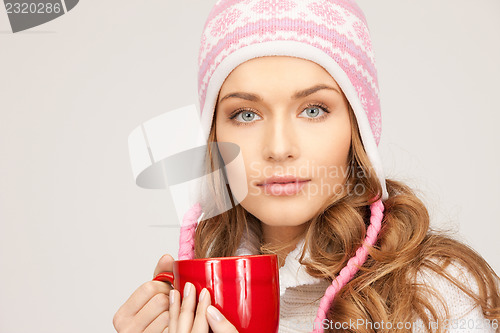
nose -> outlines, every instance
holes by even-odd
[[[271,121],[269,121],[265,129],[265,134],[263,139],[264,145],[263,150],[263,156],[266,161],[275,162],[284,162],[288,160],[293,160],[299,157],[299,152],[298,139],[297,134],[292,121],[279,117]]]

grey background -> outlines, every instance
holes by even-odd
[[[4,8],[0,10],[0,333],[32,332],[113,332],[112,316],[138,286],[152,278],[153,270],[161,255],[168,252],[177,258],[179,228],[153,227],[176,220],[168,191],[144,190],[135,186],[130,167],[127,144],[128,134],[141,123],[168,110],[197,102],[196,75],[198,44],[202,27],[214,0],[162,1],[141,2],[110,0],[102,2],[82,1],[68,14],[28,31],[11,34]],[[428,205],[434,226],[451,228],[459,232],[458,237],[472,246],[500,273],[497,239],[500,229],[497,211],[500,200],[499,154],[497,145],[500,141],[498,92],[500,88],[500,45],[497,41],[500,30],[500,1],[420,0],[364,0],[359,2],[368,18],[378,65],[383,115],[383,128],[380,150],[388,176],[405,181],[414,186]]]

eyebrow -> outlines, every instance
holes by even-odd
[[[306,97],[318,91],[326,89],[335,91],[341,95],[340,91],[336,88],[323,84],[319,84],[312,87],[303,90],[297,91],[292,95],[292,99],[297,100],[297,99]],[[255,102],[263,102],[262,98],[258,95],[250,93],[242,92],[234,92],[226,95],[221,99],[219,100],[219,104],[226,99],[231,98],[238,98],[247,100]]]

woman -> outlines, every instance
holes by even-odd
[[[213,209],[210,202],[202,201],[187,212],[181,232],[179,259],[267,253],[277,253],[280,264],[280,332],[340,331],[373,332],[411,331],[418,332],[465,328],[491,332],[497,330],[500,311],[498,277],[480,255],[465,245],[431,229],[426,208],[409,187],[397,181],[385,178],[377,149],[381,132],[377,77],[368,29],[362,12],[353,1],[337,0],[333,1],[243,0],[239,1],[218,1],[210,13],[202,35],[199,62],[199,90],[202,121],[209,142],[232,142],[240,147],[244,159],[248,195],[230,210],[196,223],[202,212]],[[235,332],[234,327],[210,304],[210,297],[201,297],[197,306],[192,285],[188,286],[181,306],[179,292],[160,282],[152,281],[140,286],[114,317],[116,331],[147,332],[208,332],[209,325],[214,332]],[[220,156],[224,162],[224,153],[208,149],[207,166],[211,171]],[[164,256],[155,271],[171,270],[171,257]],[[233,190],[236,170],[228,170],[229,183]],[[214,193],[221,193],[222,182],[214,180]]]

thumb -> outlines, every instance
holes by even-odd
[[[167,254],[164,254],[159,260],[154,272],[153,278],[157,276],[160,272],[171,272],[173,271],[173,267],[174,259],[171,255]]]

